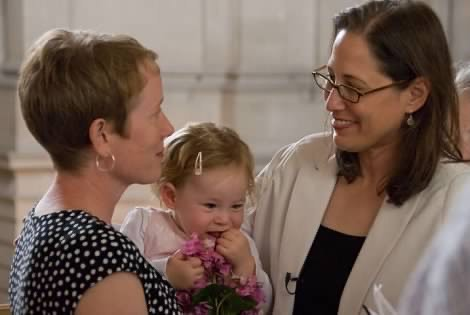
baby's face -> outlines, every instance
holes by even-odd
[[[245,200],[248,187],[248,179],[245,170],[236,166],[226,166],[208,170],[203,169],[202,175],[192,175],[183,186],[176,190],[175,199],[175,213],[176,221],[186,234],[189,235],[196,233],[203,238],[210,236],[218,237],[223,232],[232,228],[239,229],[243,221]]]

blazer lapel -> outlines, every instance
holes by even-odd
[[[303,167],[299,172],[292,192],[290,204],[287,213],[283,241],[281,245],[281,253],[285,253],[280,257],[280,266],[281,278],[287,272],[291,273],[293,277],[298,277],[304,262],[318,229],[327,206],[336,182],[336,163],[333,156],[321,166],[315,167],[311,165]]]
[[[375,278],[381,268],[384,261],[390,253],[413,216],[419,197],[414,197],[405,205],[401,207],[397,207],[392,204],[385,201],[378,213],[374,222],[354,265],[343,292],[340,303],[338,314],[342,315],[359,314],[363,303],[369,290],[372,286]]]

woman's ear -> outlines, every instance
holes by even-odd
[[[428,80],[422,77],[417,77],[419,78],[414,79],[408,88],[406,111],[408,113],[413,113],[420,109],[425,103],[429,95],[430,88],[430,84]]]
[[[159,190],[160,198],[161,200],[167,208],[175,210],[176,198],[176,189],[173,184],[169,183],[164,183],[160,186]]]
[[[109,145],[110,133],[111,132],[110,128],[110,124],[105,121],[107,120],[100,118],[94,120],[91,124],[89,128],[89,137],[92,145],[94,149],[99,155],[104,156],[108,156],[110,151]]]

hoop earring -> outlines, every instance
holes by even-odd
[[[406,121],[406,123],[409,127],[413,127],[415,125],[415,121],[412,115],[412,113],[410,113]]]
[[[114,155],[112,154],[110,155],[112,162],[112,163],[110,167],[109,168],[105,168],[101,166],[100,159],[101,161],[101,157],[100,155],[96,155],[96,157],[95,161],[97,169],[102,172],[108,172],[114,169],[116,161]]]

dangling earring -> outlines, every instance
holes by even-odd
[[[406,121],[406,123],[409,127],[413,127],[415,125],[415,121],[412,115],[412,113],[410,113]]]
[[[198,176],[202,174],[202,153],[203,152],[199,151],[196,158],[194,166],[195,170],[194,174]]]
[[[96,155],[96,161],[95,159],[96,166],[98,170],[104,172],[108,172],[114,169],[116,161],[114,155],[112,154],[110,155],[112,162],[111,167],[107,168],[102,167],[100,161],[101,161],[101,157],[100,155]]]

